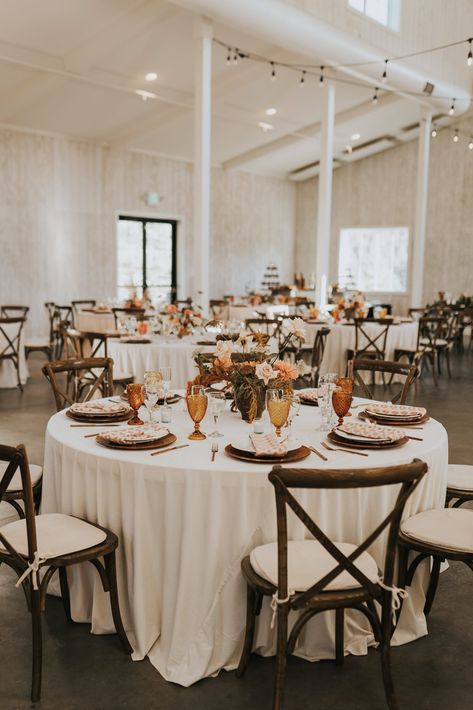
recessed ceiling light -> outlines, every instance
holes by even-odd
[[[263,131],[264,132],[266,132],[274,129],[274,127],[272,124],[265,122],[261,121],[263,122],[259,122],[258,125]]]
[[[158,77],[157,73],[155,72],[150,72],[145,75],[145,79],[148,81],[155,81]]]
[[[139,96],[145,101],[148,99],[156,99],[157,97],[156,93],[150,92],[145,90],[137,89],[135,93]]]
[[[276,114],[278,109],[270,107],[272,108],[269,108],[265,111],[266,115],[271,116]]]
[[[361,138],[360,133],[355,133],[351,135],[351,140],[355,141]]]

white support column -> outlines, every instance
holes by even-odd
[[[315,266],[316,280],[316,304],[323,307],[327,302],[327,288],[329,272],[331,225],[332,183],[334,126],[335,114],[335,86],[328,81],[326,87],[321,90],[323,97],[321,124],[321,143],[320,164],[318,188],[318,208],[316,246],[316,262]]]
[[[209,299],[210,218],[211,153],[211,89],[212,45],[213,29],[210,21],[203,18],[198,21],[196,28],[195,79],[194,114],[194,186],[193,273],[193,293],[203,310],[204,315],[208,315]]]
[[[429,109],[422,107],[421,110],[419,136],[417,168],[416,202],[415,225],[412,247],[411,290],[410,305],[415,308],[424,306],[423,295],[425,248],[428,194],[429,162],[432,114]]]

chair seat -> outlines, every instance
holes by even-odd
[[[401,532],[410,539],[439,548],[456,552],[473,552],[473,511],[459,508],[446,508],[422,512],[404,521],[401,526]]]
[[[447,487],[450,489],[471,490],[473,494],[473,465],[452,464],[448,464],[448,472]]]
[[[40,338],[34,338],[26,340],[25,347],[28,348],[50,348],[50,340],[48,336],[43,338],[39,337]]]
[[[40,558],[49,559],[84,550],[102,543],[108,537],[106,532],[76,517],[55,513],[35,516],[37,540],[37,547]],[[20,555],[28,556],[28,547],[26,529],[26,521],[24,519],[8,523],[0,529],[5,538]],[[0,549],[5,549],[0,542]]]
[[[21,474],[19,469],[17,469],[14,474],[12,479],[7,489],[8,492],[17,491],[21,491],[22,487]],[[42,475],[42,467],[38,465],[31,464],[29,465],[31,482],[33,487],[37,484]],[[1,479],[9,463],[1,461],[0,464],[0,479]]]
[[[114,370],[113,373],[113,379],[115,382],[123,380],[130,380],[132,381],[134,377],[132,373],[124,372],[116,370]]]
[[[447,341],[444,339],[438,338],[434,340],[433,344],[437,347],[444,347],[447,345]],[[430,341],[426,338],[422,338],[421,340],[420,338],[420,344],[423,346],[428,346],[430,345]]]
[[[317,540],[300,540],[296,541],[288,541],[288,588],[295,591],[305,591],[323,577],[337,565],[336,561],[322,545]],[[253,569],[260,576],[277,586],[278,578],[277,543],[270,543],[254,548],[250,555],[250,561]],[[357,568],[367,576],[371,581],[376,582],[378,578],[378,567],[372,556],[364,551],[354,562]],[[324,587],[324,591],[360,588],[360,584],[350,573],[345,570]],[[353,552],[357,546],[349,543],[337,542],[335,544],[346,557]]]

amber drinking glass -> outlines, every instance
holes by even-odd
[[[188,439],[193,440],[202,440],[206,439],[206,435],[200,431],[200,424],[206,413],[208,402],[207,396],[203,387],[199,385],[193,385],[190,390],[190,393],[187,395],[186,400],[187,407],[189,414],[194,422],[194,431],[189,435]]]
[[[346,377],[341,377],[336,380],[336,385],[341,388],[353,395],[354,381],[352,378]],[[352,416],[350,412],[346,412],[345,416]]]
[[[271,422],[276,430],[276,434],[279,438],[281,435],[281,428],[286,424],[291,406],[291,397],[285,396],[283,392],[275,389],[267,391],[266,403],[269,417]]]
[[[335,412],[338,417],[338,424],[340,427],[343,423],[343,419],[349,411],[351,405],[352,399],[352,394],[348,391],[339,386],[337,386],[332,393],[332,401],[333,407]]]
[[[142,385],[134,383],[135,384],[128,384],[127,389],[127,396],[128,402],[130,406],[133,410],[134,414],[132,418],[128,420],[128,425],[142,425],[143,421],[139,418],[138,413],[139,408],[142,406],[145,400],[145,393]]]

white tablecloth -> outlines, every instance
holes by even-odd
[[[190,443],[189,447],[152,458],[149,452],[118,452],[100,447],[93,438],[84,438],[84,430],[70,427],[70,421],[63,412],[51,417],[46,434],[42,511],[74,514],[112,529],[120,538],[117,561],[120,601],[124,623],[135,650],[135,661],[147,656],[165,679],[187,686],[224,668],[235,669],[241,652],[245,622],[246,591],[240,568],[241,559],[255,546],[276,540],[276,521],[273,488],[266,478],[271,466],[246,463],[226,457],[222,447],[252,430],[238,415],[226,411],[221,417],[220,427],[225,436],[219,440],[220,450],[214,463],[210,459],[211,440],[188,442],[192,424],[182,402],[173,406],[172,430],[178,437],[177,443]],[[417,456],[427,462],[430,470],[406,506],[407,516],[426,509],[443,507],[446,487],[448,448],[446,431],[433,419],[422,430],[423,441],[411,441],[402,448],[370,452],[368,459],[341,453],[327,453],[328,463],[312,455],[297,466],[320,468],[378,466],[407,463]],[[312,516],[336,540],[360,544],[392,507],[399,488],[390,486],[371,489],[296,492]],[[95,570],[90,565],[70,572],[72,615],[77,622],[92,621],[93,634],[113,632],[108,596],[104,594]],[[409,642],[427,633],[423,609],[427,572],[421,565],[404,606],[394,643]],[[296,648],[297,655],[314,660],[334,657],[334,615],[326,612],[309,621]],[[348,612],[345,630],[345,648],[350,653],[363,654],[373,642],[366,620],[358,612]],[[318,408],[303,407],[294,431],[304,443],[317,445],[324,435],[318,431]],[[258,623],[255,647],[264,656],[275,652],[275,633],[269,629],[270,613],[266,600]],[[292,538],[308,537],[306,530],[290,516],[289,533]],[[369,550],[382,566],[384,538]],[[204,432],[214,425],[207,416],[203,423]]]
[[[79,311],[75,317],[75,325],[78,330],[88,332],[106,333],[115,330],[115,320],[112,312],[103,313],[96,313],[89,311]]]
[[[137,382],[142,382],[145,370],[156,370],[160,367],[171,366],[172,379],[171,388],[185,388],[187,381],[194,379],[198,373],[192,354],[198,349],[207,352],[213,352],[216,347],[197,346],[198,339],[190,336],[180,339],[175,336],[164,337],[158,336],[149,336],[153,341],[147,344],[129,343],[122,342],[118,339],[108,339],[108,354],[114,361],[114,369],[122,371],[131,372]]]
[[[14,388],[18,386],[17,372],[12,360],[0,360],[0,388]],[[22,333],[19,346],[19,363],[20,379],[22,384],[26,384],[28,377],[28,370],[24,350],[24,326]],[[14,323],[3,323],[2,327],[12,341],[18,332],[18,325]],[[12,352],[4,335],[0,331],[0,354],[8,344],[8,352]]]

